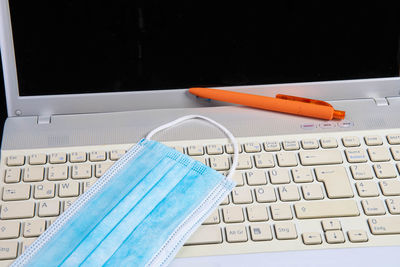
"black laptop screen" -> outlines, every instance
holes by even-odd
[[[399,20],[396,8],[389,6],[360,6],[355,10],[319,4],[307,4],[302,1],[271,1],[257,5],[249,1],[232,1],[222,9],[216,7],[215,2],[199,1],[145,1],[93,1],[72,0],[68,1],[10,1],[10,5],[20,93],[24,96],[31,95],[150,90],[157,90],[198,86],[228,86],[383,77],[399,76],[398,54],[399,48]]]

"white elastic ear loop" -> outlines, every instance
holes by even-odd
[[[179,118],[175,120],[160,126],[156,128],[146,135],[148,136],[144,137],[148,140],[156,133],[163,130],[176,125],[184,121],[192,119],[201,119],[206,121],[214,125],[224,132],[228,137],[233,145],[233,148],[234,152],[232,165],[228,174],[226,177],[227,179],[231,179],[236,168],[238,163],[238,145],[235,138],[232,133],[223,126],[217,122],[207,117],[199,115],[188,115]]]

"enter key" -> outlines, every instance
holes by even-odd
[[[352,188],[346,171],[344,167],[340,166],[331,166],[329,167],[321,167],[315,168],[315,172],[317,180],[324,183],[325,188],[327,193],[327,196],[332,199],[343,198],[350,198],[354,196]]]

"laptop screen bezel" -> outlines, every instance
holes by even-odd
[[[218,103],[197,100],[187,92],[187,88],[181,88],[165,90],[158,90],[123,92],[76,94],[28,96],[20,96],[18,85],[17,69],[15,57],[9,6],[7,0],[0,0],[0,41],[8,116],[48,116],[60,114],[100,113],[152,109],[186,108],[206,106],[222,105]],[[324,100],[332,100],[366,98],[381,98],[399,95],[400,77],[338,81],[330,82],[321,82],[263,85],[226,87],[223,89],[273,96],[278,93],[297,95]]]

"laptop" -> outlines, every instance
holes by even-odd
[[[155,127],[184,115],[197,114],[209,117],[226,126],[237,138],[241,150],[239,166],[234,177],[237,187],[199,228],[180,251],[170,266],[397,266],[400,249],[400,105],[400,80],[395,69],[383,78],[351,79],[343,74],[344,80],[308,82],[296,82],[299,78],[286,70],[295,69],[309,80],[316,80],[321,74],[316,67],[302,69],[299,61],[289,61],[298,51],[308,51],[302,62],[322,63],[312,52],[316,49],[300,43],[294,49],[288,42],[291,38],[275,29],[274,10],[281,8],[280,4],[270,5],[266,16],[260,10],[240,8],[225,14],[203,5],[188,6],[148,2],[110,4],[106,6],[80,1],[69,1],[43,4],[32,0],[22,4],[0,0],[0,39],[8,117],[5,123],[1,149],[0,252],[0,265],[10,265],[63,212],[101,176],[128,149]],[[278,93],[329,101],[336,109],[347,111],[343,121],[327,121],[253,109],[195,97],[187,92],[189,86],[205,86],[274,97]],[[224,173],[230,168],[232,151],[227,138],[216,129],[204,123],[192,121],[158,134],[154,138]],[[287,30],[295,37],[299,37],[297,19],[302,17],[289,6],[294,18]],[[277,65],[279,48],[287,51],[286,64]],[[267,42],[257,26],[263,24],[269,37]],[[342,56],[337,54],[328,58],[334,61]],[[211,39],[205,35],[204,27],[210,31]],[[306,76],[314,69],[317,76]]]

